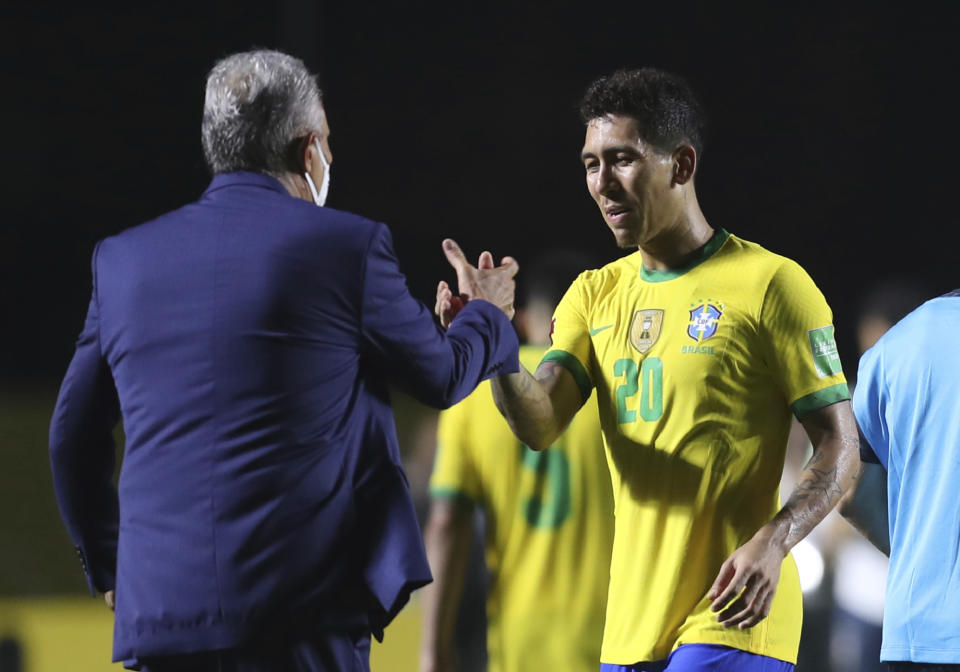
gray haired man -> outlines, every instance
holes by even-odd
[[[330,175],[329,129],[315,81],[299,60],[278,52],[258,51],[232,55],[217,63],[209,75],[202,128],[204,152],[215,178],[200,200],[98,243],[93,258],[93,289],[87,321],[62,386],[51,425],[50,454],[58,503],[92,588],[116,611],[113,659],[146,671],[367,671],[370,634],[380,634],[416,589],[431,579],[402,467],[386,384],[392,378],[425,403],[444,408],[467,396],[482,379],[517,370],[517,339],[512,327],[515,260],[495,268],[489,252],[473,268],[451,240],[443,248],[456,269],[465,306],[446,332],[437,327],[429,310],[410,295],[394,254],[387,226],[324,206]],[[112,430],[121,415],[127,439],[118,490],[114,488]]]

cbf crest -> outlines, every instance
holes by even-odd
[[[716,305],[710,302],[705,302],[696,306],[690,310],[690,321],[687,332],[690,337],[699,343],[710,338],[716,334],[720,320],[723,314],[723,304]]]
[[[635,312],[629,332],[629,339],[632,346],[641,354],[645,354],[656,342],[660,335],[663,322],[664,310],[660,309],[646,309]]]

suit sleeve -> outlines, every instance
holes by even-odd
[[[99,315],[96,284],[96,254],[95,249],[93,291],[84,326],[60,390],[51,423],[49,448],[53,481],[58,505],[69,534],[76,546],[92,594],[113,589],[115,585],[118,526],[118,506],[117,493],[112,481],[115,464],[115,448],[112,433],[119,419],[119,407],[111,373],[101,354],[99,334]]]
[[[482,300],[470,301],[444,332],[435,322],[432,313],[410,294],[394,253],[390,233],[384,225],[378,225],[370,241],[365,258],[362,304],[362,337],[391,373],[393,378],[417,399],[434,407],[446,408],[467,396],[481,381],[496,375],[516,372],[518,368],[518,339],[509,319],[494,305]]]

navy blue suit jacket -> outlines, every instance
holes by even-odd
[[[99,243],[93,255],[93,290],[86,323],[61,388],[51,426],[50,451],[57,502],[95,591],[117,588],[114,659],[232,647],[283,623],[382,629],[430,575],[399,454],[386,383],[392,379],[425,403],[442,408],[457,402],[486,377],[517,370],[517,340],[509,320],[489,302],[471,301],[444,333],[428,309],[409,294],[385,225],[292,198],[275,178],[250,172],[218,175],[199,201]],[[112,431],[121,415],[127,440],[117,491],[112,487],[113,455]]]

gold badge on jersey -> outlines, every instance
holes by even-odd
[[[644,310],[636,311],[632,321],[629,333],[629,341],[638,352],[645,354],[656,342],[660,336],[664,313],[664,309],[646,309]]]

